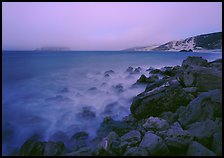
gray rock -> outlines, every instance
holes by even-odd
[[[132,130],[132,131],[127,133],[121,137],[121,142],[127,142],[127,145],[131,146],[135,145],[139,142],[141,141],[141,133],[140,132],[136,130]]]
[[[44,156],[54,156],[62,154],[64,151],[64,143],[62,142],[54,142],[50,141],[46,143],[44,151]]]
[[[97,131],[97,135],[100,137],[104,137],[106,136],[112,131],[116,132],[119,136],[121,136],[126,133],[132,130],[131,126],[127,123],[122,121],[118,121],[114,120],[110,117],[105,117],[98,130]]]
[[[114,86],[112,86],[116,92],[120,93],[124,91],[124,89],[123,85],[120,83]]]
[[[98,150],[96,155],[115,155],[119,154],[120,150],[119,146],[120,142],[120,139],[118,135],[114,132],[110,132],[106,137],[104,137],[98,145],[98,149],[96,150]]]
[[[116,73],[112,70],[107,70],[109,71],[105,71],[104,74],[107,75],[108,73],[108,75]]]
[[[216,154],[199,143],[195,141],[191,143],[188,148],[187,155],[188,156],[216,156]]]
[[[44,150],[46,142],[41,142],[36,139],[36,136],[33,136],[26,141],[24,143],[21,147],[19,151],[21,157],[22,156],[43,156],[44,152]]]
[[[61,131],[58,131],[56,132],[52,135],[51,136],[49,139],[49,141],[55,141],[58,142],[56,141],[68,142],[69,140],[68,134],[67,136],[66,133],[65,133]]]
[[[92,107],[88,106],[86,106],[82,108],[81,112],[78,113],[77,116],[80,120],[81,117],[81,119],[86,120],[91,120],[96,118],[96,116],[95,112],[94,112]]]
[[[146,149],[139,147],[131,147],[129,148],[128,148],[126,152],[125,152],[123,156],[149,156],[149,155]]]
[[[197,91],[197,87],[186,87],[188,88],[183,88],[184,91],[190,93],[196,93]]]
[[[222,59],[218,59],[209,63],[209,66],[217,69],[221,71],[222,71]]]
[[[175,122],[171,127],[171,128],[163,133],[165,135],[165,139],[164,140],[166,144],[169,148],[170,150],[175,152],[178,153],[184,154],[186,151],[188,146],[193,140],[193,138],[188,131],[182,129],[182,128],[178,122]]]
[[[91,148],[87,147],[83,147],[81,148],[77,151],[68,153],[63,156],[92,156],[92,153]]]
[[[175,122],[175,120],[176,122],[178,118],[178,114],[176,113],[175,113],[168,111],[169,112],[164,112],[160,115],[159,116],[159,117],[164,119],[168,121],[169,124],[171,124]]]
[[[88,133],[87,133],[83,131],[79,132],[78,132],[73,135],[70,140],[70,144],[71,148],[75,151],[81,149],[79,148],[88,147],[89,141],[89,137]]]
[[[186,105],[193,99],[191,95],[187,94],[181,87],[174,85],[176,86],[168,86],[171,84],[167,83],[158,88],[151,91],[142,93],[135,97],[131,105],[131,111],[135,118],[139,119],[146,118],[150,116],[158,116],[162,113],[168,111],[175,112],[179,106],[184,105]]]
[[[222,156],[222,133],[220,132],[216,133],[213,135],[212,149],[218,156]]]
[[[220,125],[221,121],[218,120],[214,121],[207,119],[207,120],[199,122],[192,123],[187,130],[191,135],[195,137],[197,141],[206,146],[210,146],[212,139],[213,134],[222,131],[222,126]]]
[[[130,66],[130,68],[129,66],[126,70],[126,72],[132,73],[134,69],[134,68]]]
[[[147,132],[144,136],[139,146],[140,147],[145,148],[150,154],[151,155],[166,155],[170,152],[169,151],[166,145],[160,137],[150,132]]]
[[[201,93],[198,97],[191,101],[189,105],[183,110],[182,111],[179,115],[178,121],[180,122],[182,126],[186,127],[187,125],[197,121],[202,121],[208,118],[209,119],[214,119],[217,117],[221,117],[222,113],[221,106],[222,108],[222,100],[221,102],[222,95],[221,90],[212,90],[210,91]]]
[[[169,124],[166,120],[156,117],[151,117],[153,116],[149,117],[145,123],[144,125],[143,123],[143,127],[148,130],[152,130],[157,131],[165,130],[169,128]]]
[[[194,65],[195,66],[207,66],[208,64],[207,60],[202,58],[203,57],[198,57],[190,56],[182,62],[182,67],[186,67]]]
[[[222,87],[222,71],[221,71],[218,69],[211,67],[205,67],[205,65],[208,65],[207,62],[208,61],[200,63],[202,62],[197,63],[199,61],[194,61],[196,62],[195,64],[193,60],[192,62],[190,59],[189,63],[186,64],[185,65],[183,61],[182,68],[182,72],[179,77],[182,82],[183,80],[183,85],[189,87],[196,86],[198,89],[198,91],[203,92],[210,90],[217,89],[221,89]],[[199,59],[204,61],[206,59]]]

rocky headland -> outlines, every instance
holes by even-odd
[[[147,156],[170,155],[175,156],[179,155],[194,156],[218,156],[222,155],[222,59],[220,59],[210,62],[200,57],[189,57],[183,61],[181,66],[167,67],[159,69],[149,68],[150,78],[143,75],[138,79],[134,85],[142,84],[146,85],[145,91],[137,95],[130,106],[131,114],[125,117],[121,120],[114,120],[110,117],[105,117],[97,132],[97,137],[90,139],[89,134],[83,131],[76,133],[70,138],[66,137],[66,134],[62,133],[57,135],[58,141],[42,141],[38,136],[34,136],[25,141],[16,154],[18,155],[27,156],[37,155],[42,156],[54,156],[58,155],[69,156],[100,156],[104,155],[113,156]],[[126,71],[136,72],[130,66]],[[85,113],[90,115],[89,109],[84,109]],[[104,74],[109,75],[113,71]]]

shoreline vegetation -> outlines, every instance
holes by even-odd
[[[34,135],[23,143],[20,148],[11,155],[34,156],[54,156],[58,155],[69,156],[102,156],[100,155],[116,156],[120,155],[125,156],[147,156],[170,155],[175,156],[179,155],[196,156],[222,156],[222,59],[209,62],[201,57],[189,57],[183,61],[181,66],[165,67],[158,69],[149,68],[148,71],[151,75],[149,78],[143,75],[138,79],[134,85],[145,84],[146,86],[145,90],[134,98],[130,106],[131,114],[125,117],[121,120],[114,120],[110,117],[105,117],[97,132],[97,137],[90,139],[89,134],[84,131],[76,133],[70,138],[64,141],[52,142],[54,141],[42,141],[39,135]],[[64,137],[62,134],[57,137]]]

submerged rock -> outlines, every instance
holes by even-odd
[[[109,70],[104,72],[105,76],[107,74],[110,74],[108,75],[112,74],[116,73],[112,70]]]
[[[54,156],[62,154],[64,151],[64,143],[62,142],[54,142],[50,141],[45,144],[44,152],[44,156]]]
[[[77,114],[77,117],[85,120],[90,120],[96,118],[96,115],[92,108],[88,106],[84,107],[83,107],[81,112]]]
[[[130,67],[127,68],[126,71],[127,72],[130,74],[137,74],[141,72],[142,68],[140,67],[134,69],[134,68],[130,66]]]
[[[61,90],[60,91],[60,92],[65,93],[69,92],[69,89],[66,87]]]
[[[129,66],[126,70],[126,72],[132,73],[134,69],[134,68],[130,66],[130,68]]]
[[[119,93],[120,93],[124,91],[124,88],[122,84],[120,83],[114,86],[112,87]]]

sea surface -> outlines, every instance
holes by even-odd
[[[3,155],[7,155],[11,152],[15,152],[17,148],[23,144],[25,140],[34,134],[40,134],[43,140],[48,141],[48,140],[57,141],[61,135],[65,135],[69,138],[75,133],[79,131],[85,131],[89,133],[91,138],[96,137],[96,131],[105,116],[112,116],[115,120],[119,120],[130,113],[130,107],[133,97],[145,90],[145,85],[133,86],[137,79],[143,74],[149,77],[149,71],[146,71],[149,67],[160,68],[167,66],[181,65],[182,61],[189,56],[200,56],[210,61],[217,59],[222,58],[222,53],[169,52],[136,52],[114,51],[79,51],[57,52],[14,51],[3,51],[2,54],[2,148]],[[125,71],[130,65],[134,68],[141,67],[141,73],[131,74]]]

